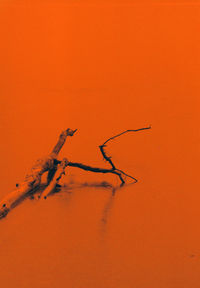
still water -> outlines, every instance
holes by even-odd
[[[200,205],[199,164],[200,160],[199,137],[200,49],[200,7],[197,1],[117,1],[77,1],[50,0],[36,1],[0,1],[0,103],[1,107],[0,120],[1,198],[10,192],[23,179],[34,161],[48,154],[54,146],[61,131],[68,128],[78,128],[76,135],[67,141],[58,157],[99,167],[109,167],[103,161],[98,148],[106,139],[127,129],[135,129],[151,125],[152,129],[144,132],[126,135],[109,144],[107,149],[117,167],[136,177],[140,181],[133,185],[129,183],[114,193],[111,188],[100,186],[103,180],[117,187],[119,183],[114,175],[98,175],[67,167],[67,174],[62,178],[62,190],[45,200],[28,199],[15,208],[6,218],[0,221],[0,287],[8,288],[200,288]],[[73,181],[73,187],[68,189]]]
[[[168,196],[157,188],[143,182],[138,184],[128,185],[113,192],[111,188],[94,187],[98,184],[98,181],[87,187],[69,189],[65,186],[60,192],[53,195],[46,200],[27,200],[13,210],[5,219],[0,222],[1,235],[0,240],[1,266],[1,282],[4,287],[92,287],[100,288],[105,287],[136,287],[140,288],[147,287],[189,287],[192,282],[194,287],[198,287],[197,283],[199,278],[200,260],[199,239],[194,239],[198,233],[198,221],[193,213],[199,216],[199,212],[194,213],[195,203],[191,210],[185,201],[185,207],[181,207],[184,201],[179,199],[176,192],[174,196],[168,191]]]

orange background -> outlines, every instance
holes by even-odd
[[[112,198],[110,190],[90,188],[73,190],[71,194],[64,192],[45,201],[27,201],[13,211],[0,224],[0,279],[2,287],[14,287],[127,288],[197,288],[200,282],[199,181],[199,119],[200,12],[200,1],[170,1],[61,1],[48,0],[22,1],[0,0],[0,45],[1,133],[0,153],[1,165],[1,197],[13,190],[16,182],[20,182],[33,162],[50,151],[57,140],[60,131],[67,128],[78,128],[77,134],[66,143],[60,155],[74,161],[106,167],[98,150],[98,146],[111,136],[127,129],[135,129],[152,124],[152,130],[126,135],[110,144],[108,148],[118,166],[139,179],[139,183],[117,191],[116,197]],[[118,181],[114,176],[90,174],[71,168],[63,181],[70,179],[80,182],[87,181],[91,182],[104,180],[114,183]]]

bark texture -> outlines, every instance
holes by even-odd
[[[68,136],[73,136],[76,131],[77,130],[66,129],[68,130],[63,131],[61,134],[57,143],[50,154],[48,156],[38,160],[37,161],[30,171],[25,177],[24,181],[21,183],[17,185],[16,189],[7,195],[5,197],[0,203],[0,218],[1,218],[5,217],[12,208],[13,208],[23,200],[26,196],[31,194],[39,188],[41,181],[41,177],[45,172],[49,171],[49,173],[50,173],[57,170],[57,166],[58,162],[56,160],[58,155]],[[53,176],[54,174],[53,172],[50,178],[54,177]],[[51,179],[49,179],[50,183]],[[62,166],[62,164],[59,165]]]
[[[111,167],[110,169],[106,168],[102,168],[89,166],[81,163],[74,162],[68,161],[65,157],[62,161],[57,158],[60,151],[65,143],[68,136],[73,136],[76,131],[69,128],[61,133],[57,142],[55,146],[51,152],[48,156],[38,160],[25,177],[24,181],[17,185],[16,189],[4,197],[4,198],[0,203],[0,218],[5,217],[12,208],[13,208],[29,195],[33,194],[39,190],[41,182],[41,178],[44,173],[48,171],[48,177],[47,186],[42,193],[42,198],[46,199],[48,195],[52,193],[58,184],[60,179],[65,172],[66,166],[79,168],[88,171],[98,173],[109,173],[118,176],[121,182],[121,185],[124,185],[126,177],[127,177],[133,180],[133,184],[137,182],[137,179],[121,170],[117,168],[110,156],[108,156],[105,149],[109,141],[113,140],[122,135],[129,132],[135,132],[149,129],[152,127],[147,127],[134,130],[127,130],[108,139],[101,145],[99,147],[101,153],[105,161],[107,161]]]
[[[52,193],[58,184],[60,179],[61,179],[62,175],[65,175],[65,169],[68,164],[68,160],[67,159],[63,159],[60,164],[57,165],[57,169],[50,183],[47,187],[42,193],[41,197],[45,199],[46,199],[48,195]]]

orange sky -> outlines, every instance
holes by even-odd
[[[22,180],[27,170],[31,166],[33,161],[49,152],[53,146],[61,130],[68,128],[78,128],[78,133],[65,146],[61,155],[75,161],[98,165],[106,165],[102,160],[97,148],[105,139],[126,129],[135,129],[152,124],[152,130],[138,135],[125,136],[109,146],[117,163],[145,183],[142,189],[160,199],[162,205],[172,205],[173,214],[168,216],[170,221],[180,213],[183,217],[181,227],[189,225],[187,219],[198,226],[199,212],[199,139],[200,45],[200,1],[174,1],[59,1],[49,0],[25,1],[0,0],[0,75],[1,111],[0,116],[1,142],[0,146],[2,186],[0,197],[11,191],[17,181]],[[194,282],[188,275],[186,288],[198,286],[198,272]],[[177,288],[180,286],[168,286],[152,280],[150,288],[170,287]],[[200,240],[199,231],[190,230],[192,243],[194,238]],[[154,205],[155,198],[148,198],[149,205]],[[87,176],[90,180],[97,179],[96,175]],[[117,288],[127,288],[121,283]],[[138,284],[139,288],[146,288]],[[79,171],[76,174],[78,180]]]

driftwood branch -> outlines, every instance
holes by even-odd
[[[117,168],[111,159],[111,157],[107,155],[105,150],[106,144],[107,143],[112,140],[126,133],[131,132],[136,132],[149,129],[151,128],[150,126],[148,127],[142,128],[134,130],[127,130],[108,139],[101,145],[99,147],[104,159],[110,164],[112,168],[110,169],[93,167],[79,163],[70,162],[69,161],[68,166],[79,168],[84,170],[87,171],[98,173],[109,173],[114,174],[118,176],[120,180],[122,185],[125,184],[125,180],[123,179],[123,175],[132,179],[135,184],[138,180],[132,176]]]
[[[36,193],[41,186],[41,178],[44,173],[48,171],[48,176],[47,185],[42,194],[42,198],[46,199],[49,194],[52,193],[58,184],[60,179],[65,172],[66,166],[79,168],[84,170],[93,172],[98,173],[108,173],[113,174],[118,176],[121,182],[121,186],[125,184],[125,177],[131,178],[136,184],[137,179],[129,175],[123,171],[117,168],[111,159],[107,154],[105,150],[106,144],[110,141],[126,133],[131,132],[135,132],[149,129],[152,127],[148,127],[135,130],[127,130],[108,139],[101,145],[99,147],[102,155],[105,160],[110,164],[111,168],[109,169],[89,166],[81,163],[72,162],[65,159],[61,161],[57,159],[59,153],[65,143],[68,136],[73,136],[76,130],[68,129],[62,132],[60,135],[57,143],[50,154],[46,157],[38,160],[31,170],[26,176],[24,181],[16,187],[14,191],[7,195],[5,197],[0,203],[0,219],[6,216],[10,210],[20,203],[24,199],[29,195]]]
[[[48,171],[52,171],[56,169],[57,170],[58,169],[54,167],[58,164],[55,163],[56,158],[65,142],[67,137],[69,136],[73,136],[76,131],[77,130],[66,129],[68,130],[66,130],[62,132],[56,145],[50,154],[46,157],[38,160],[31,170],[26,176],[24,181],[20,184],[18,184],[15,190],[9,194],[5,196],[5,197],[0,203],[0,218],[2,218],[6,216],[10,210],[16,206],[18,204],[28,195],[35,192],[39,187],[41,182],[41,178],[44,173]]]
[[[72,130],[68,128],[68,129],[62,132],[57,143],[53,149],[51,155],[55,157],[53,158],[57,158],[54,156],[57,156],[62,148],[66,140],[67,136],[73,136],[74,134],[77,130],[78,129]]]
[[[41,196],[45,199],[46,199],[49,194],[52,193],[58,184],[60,179],[61,179],[62,175],[65,175],[65,169],[68,164],[68,160],[67,159],[63,159],[59,165],[58,163],[57,169],[50,183],[44,191],[43,191]]]

